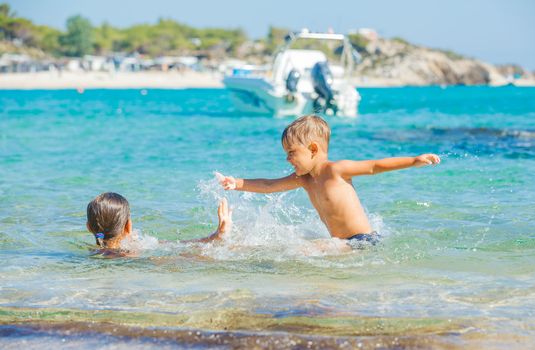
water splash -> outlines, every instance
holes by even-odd
[[[142,233],[140,230],[134,229],[132,233],[124,239],[122,240],[120,245],[122,249],[129,251],[139,252],[149,250],[153,250],[159,248],[160,244],[159,245],[159,240],[155,237]]]
[[[228,197],[230,205],[234,212],[233,217],[234,224],[231,232],[225,236],[223,244],[209,244],[202,248],[202,254],[218,260],[240,260],[249,259],[283,261],[352,253],[345,241],[331,237],[314,209],[306,206],[296,204],[302,200],[300,191],[261,195],[247,192],[224,191],[219,184],[217,178],[200,181],[198,185],[200,200],[204,202],[207,207],[212,206],[224,197]],[[370,214],[370,220],[374,230],[387,233],[381,218],[378,214]]]

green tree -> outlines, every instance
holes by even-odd
[[[34,38],[35,46],[39,48],[48,53],[55,55],[61,55],[59,39],[62,33],[58,30],[47,26],[35,26],[34,33]]]
[[[0,40],[19,40],[25,48],[36,48],[53,55],[81,56],[95,52],[102,54],[118,51],[127,52],[137,52],[152,56],[165,55],[186,54],[198,49],[203,50],[220,52],[232,55],[237,53],[237,49],[248,39],[242,29],[195,28],[175,21],[171,19],[160,19],[154,24],[141,24],[122,29],[114,27],[107,23],[93,28],[90,21],[80,16],[69,17],[67,21],[67,31],[63,33],[56,29],[42,25],[36,25],[27,19],[16,17],[8,4],[0,4]],[[285,35],[288,30],[283,30]]]
[[[80,57],[93,52],[93,44],[94,38],[93,29],[89,20],[79,15],[67,18],[67,33],[59,38],[63,53],[69,56],[75,56]]]
[[[13,39],[14,35],[15,19],[15,14],[11,10],[9,4],[0,4],[0,40],[8,39],[9,40]]]
[[[93,44],[96,52],[100,54],[108,53],[114,51],[120,51],[119,44],[123,39],[124,35],[123,31],[113,27],[109,23],[105,22],[99,27],[94,28],[94,40]]]
[[[15,17],[15,13],[11,11],[10,5],[6,3],[2,3],[1,5],[0,3],[0,16],[9,17]]]

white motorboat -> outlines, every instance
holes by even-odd
[[[306,114],[315,113],[353,117],[357,115],[357,107],[360,100],[360,96],[355,87],[350,82],[350,77],[358,54],[353,49],[346,37],[340,34],[316,33],[303,31],[298,33],[290,33],[287,37],[285,45],[276,52],[272,66],[267,68],[248,65],[235,68],[230,75],[225,76],[223,83],[230,90],[236,109],[241,112],[250,113],[271,114],[278,117],[285,116],[298,116]]]

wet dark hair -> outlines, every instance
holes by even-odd
[[[106,241],[119,235],[123,232],[127,222],[130,217],[130,210],[128,201],[124,197],[119,194],[111,192],[107,192],[99,195],[90,202],[87,207],[87,220],[88,228],[95,236],[97,243],[100,247],[104,247]]]

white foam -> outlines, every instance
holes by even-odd
[[[224,191],[219,184],[217,178],[199,182],[198,186],[200,199],[207,208],[213,207],[215,212],[216,204],[224,197],[228,197],[229,205],[233,210],[233,230],[224,237],[223,242],[216,242],[204,245],[201,250],[202,254],[220,260],[265,259],[280,261],[312,257],[345,254],[349,253],[345,244],[342,240],[331,238],[326,228],[315,211],[306,200],[302,191],[295,191],[273,194],[258,194],[235,191]],[[376,214],[370,214],[370,221],[373,229],[384,235],[385,231],[384,225],[380,216]]]
[[[136,251],[151,250],[159,248],[159,242],[157,238],[149,235],[141,233],[141,231],[134,229],[132,233],[124,239],[122,240],[120,245],[122,250],[123,249],[130,251]]]

